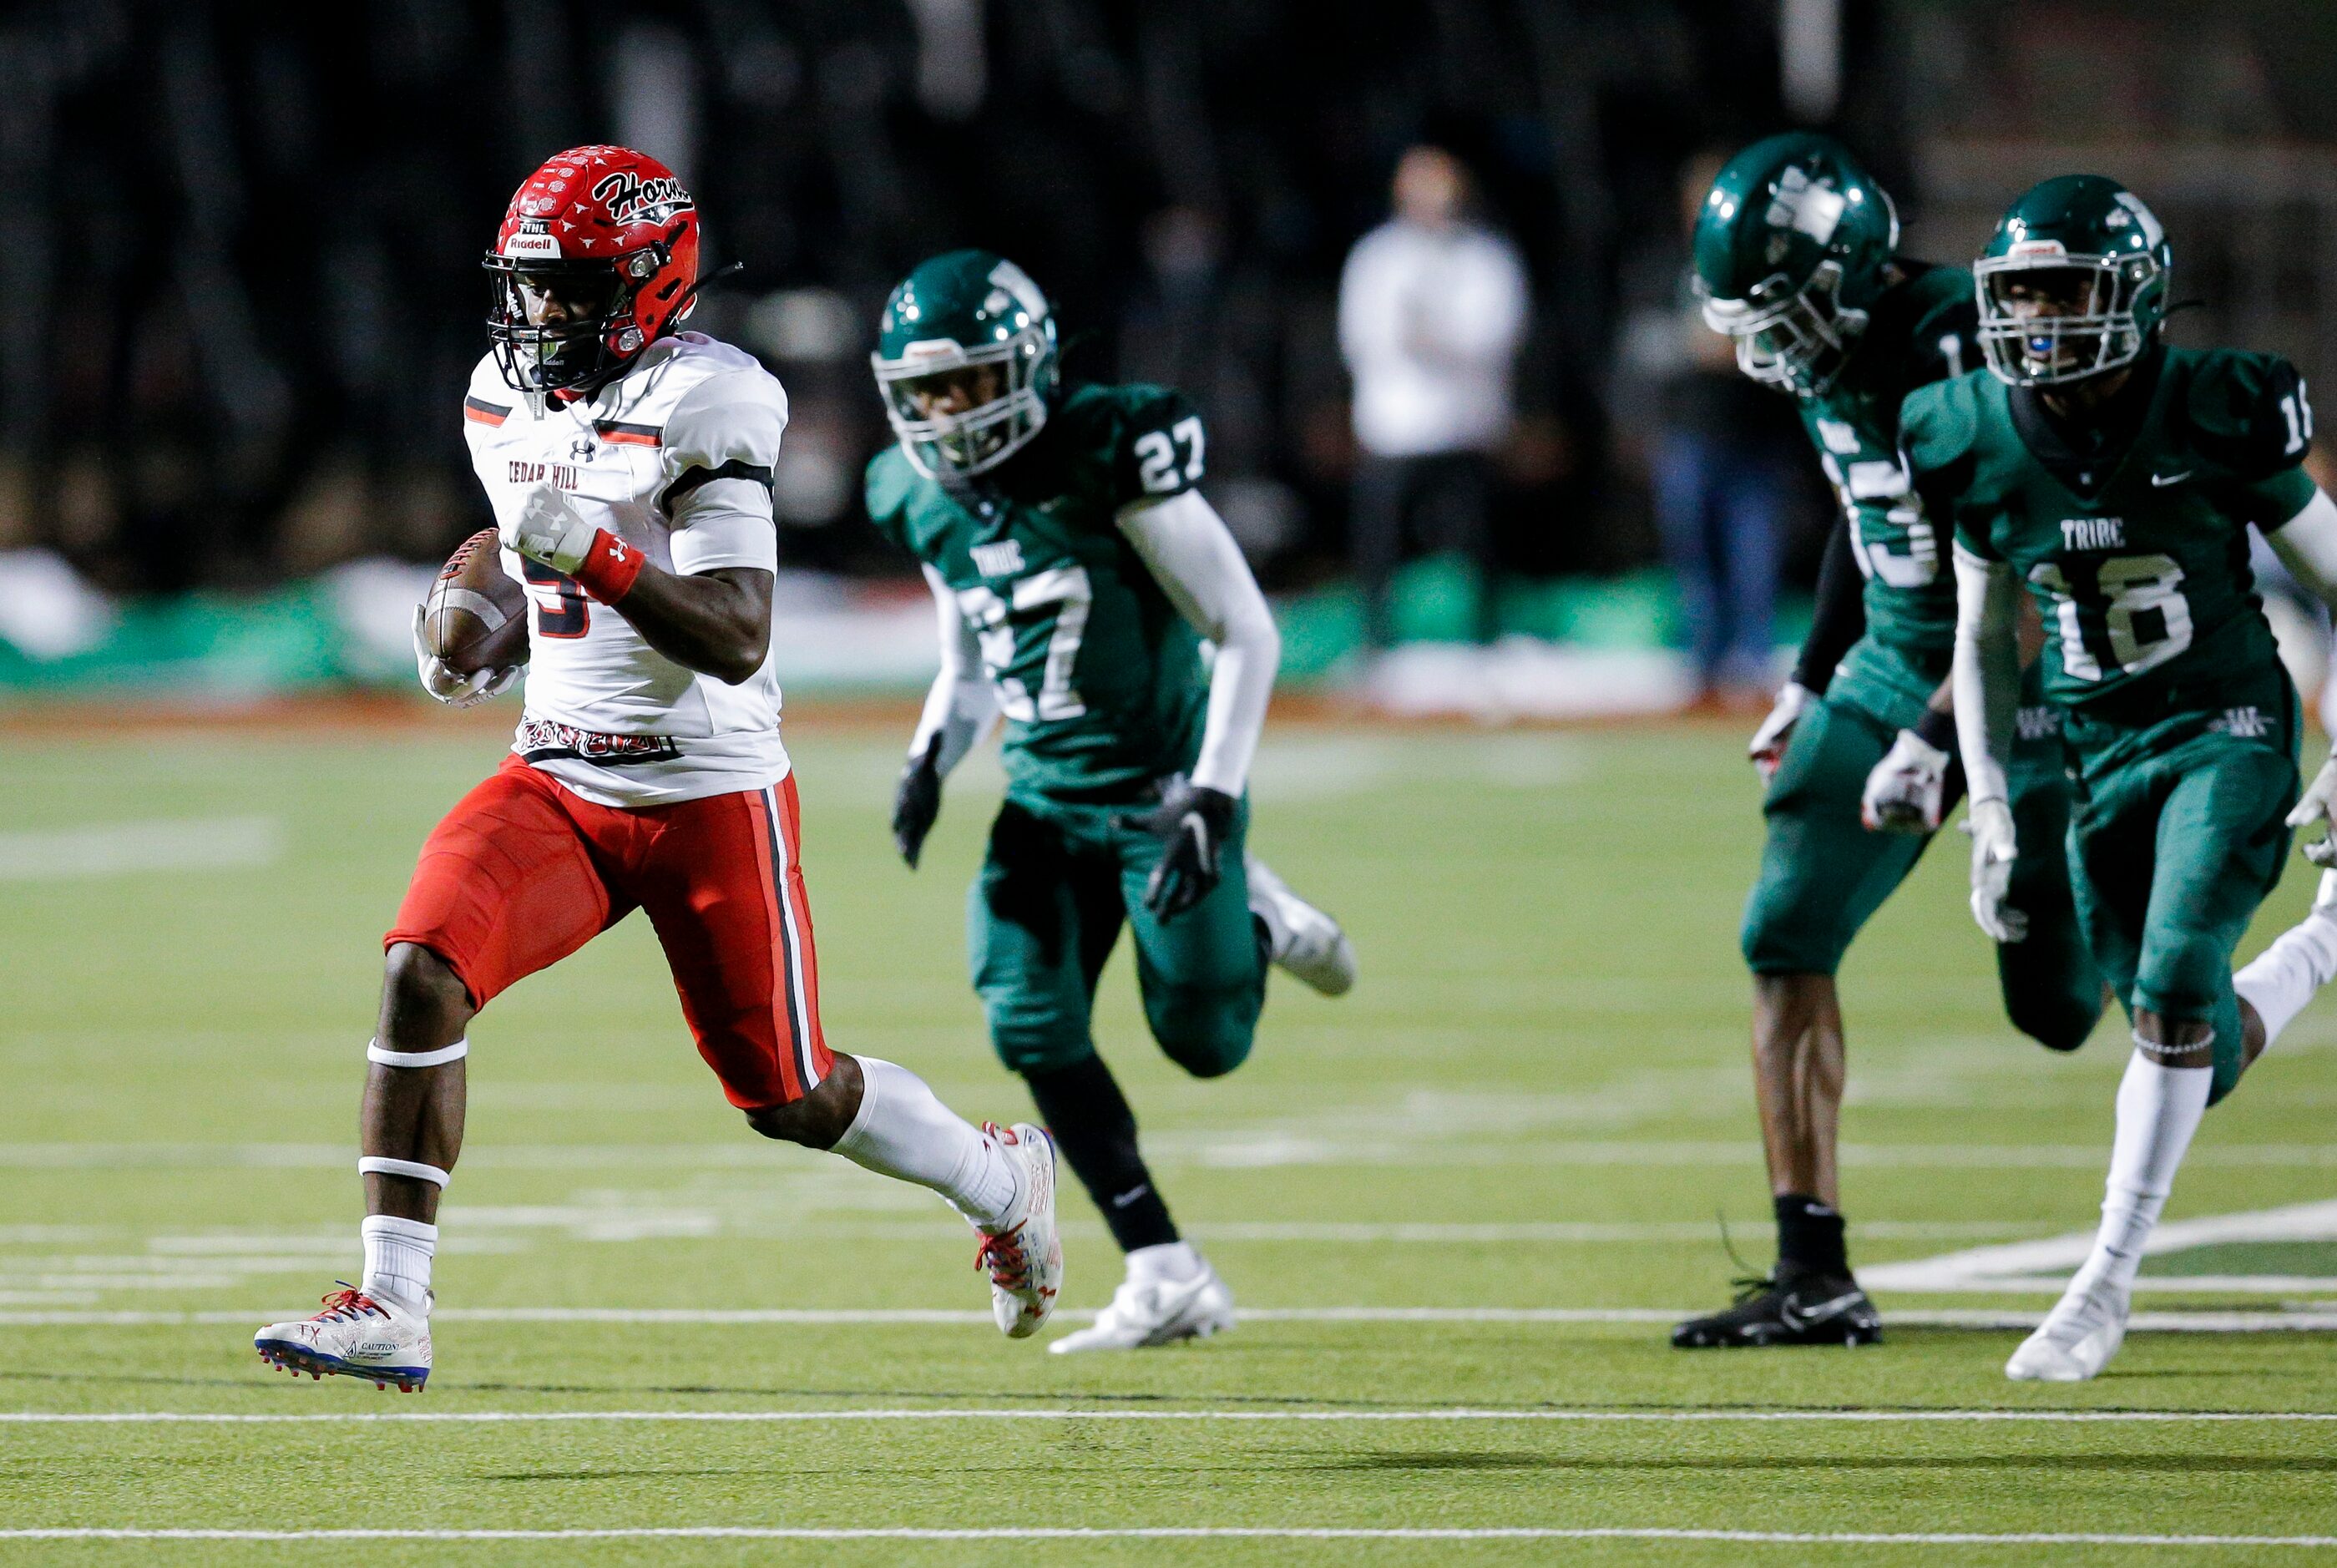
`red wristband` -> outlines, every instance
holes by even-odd
[[[582,563],[572,576],[579,586],[599,602],[613,605],[625,597],[646,564],[645,554],[603,529],[598,530]]]

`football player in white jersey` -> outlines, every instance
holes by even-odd
[[[463,1140],[467,1024],[497,993],[568,955],[638,906],[656,927],[698,1048],[753,1128],[936,1191],[975,1227],[1000,1328],[1017,1338],[1035,1332],[1054,1307],[1061,1279],[1051,1140],[1032,1124],[976,1129],[947,1110],[916,1075],[892,1063],[830,1052],[821,1034],[813,932],[800,866],[797,791],[778,731],[780,698],[768,638],[777,557],[770,484],[787,408],[783,390],[748,354],[680,328],[695,292],[699,233],[694,202],[669,169],[631,149],[587,145],[552,157],[517,191],[485,264],[494,286],[491,351],[474,374],[463,408],[475,469],[498,520],[504,569],[525,581],[530,614],[525,709],[512,755],[433,830],[386,946],[386,977],[361,1116],[365,1273],[310,1318],[270,1325],[255,1337],[261,1357],[295,1372],[349,1375],[414,1390],[428,1377],[435,1210]],[[513,671],[459,678],[418,647],[425,684],[444,701],[466,702],[510,684]]]

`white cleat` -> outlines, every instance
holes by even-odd
[[[2130,1290],[2101,1280],[2088,1282],[2082,1271],[2032,1335],[2012,1355],[2005,1366],[2007,1377],[2018,1381],[2078,1382],[2094,1378],[2121,1348],[2130,1307]]]
[[[1268,928],[1270,960],[1320,994],[1334,997],[1344,994],[1354,985],[1358,965],[1351,941],[1334,917],[1302,899],[1258,858],[1245,855],[1250,909]]]
[[[1051,1342],[1051,1354],[1068,1354],[1094,1350],[1121,1350],[1162,1346],[1230,1331],[1236,1324],[1232,1294],[1216,1271],[1205,1264],[1201,1273],[1192,1280],[1124,1281],[1092,1325]]]
[[[343,1289],[322,1298],[325,1310],[310,1318],[269,1325],[255,1335],[255,1347],[263,1360],[297,1376],[305,1370],[315,1379],[329,1374],[368,1379],[384,1390],[394,1382],[403,1393],[422,1389],[433,1367],[426,1300],[420,1312],[388,1296],[375,1297],[342,1281]]]
[[[994,1318],[1000,1329],[1010,1338],[1022,1338],[1036,1333],[1051,1314],[1060,1297],[1063,1264],[1055,1203],[1055,1148],[1051,1138],[1041,1127],[1020,1122],[1003,1130],[985,1122],[983,1131],[996,1138],[1022,1170],[1024,1177],[1017,1204],[995,1231],[985,1230],[976,1254],[976,1268],[990,1274]]]

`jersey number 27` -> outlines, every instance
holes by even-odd
[[[1087,710],[1071,681],[1092,599],[1091,581],[1084,566],[1064,566],[1034,573],[1013,583],[1006,598],[985,585],[962,589],[956,593],[962,614],[978,635],[982,658],[1006,719],[1023,723],[1080,718]],[[1033,695],[1026,680],[1012,672],[1018,656],[1018,616],[1026,625],[1051,608],[1053,612],[1038,691]]]

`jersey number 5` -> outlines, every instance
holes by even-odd
[[[1035,573],[1013,583],[1007,600],[985,585],[958,591],[961,612],[978,634],[982,659],[999,698],[1002,716],[1020,722],[1076,719],[1088,711],[1071,681],[1092,600],[1091,582],[1084,567],[1068,566]],[[1017,616],[1028,623],[1051,606],[1054,611],[1035,699],[1025,678],[1012,673],[1018,654]]]
[[[2094,567],[2094,592],[2082,601],[2058,563],[2040,563],[2029,572],[2030,581],[2051,596],[2064,671],[2073,678],[2096,681],[2105,678],[2104,657],[2114,673],[2133,675],[2176,657],[2191,645],[2195,631],[2187,601],[2178,588],[2185,574],[2170,556],[2156,554],[2107,558]],[[2090,643],[2086,634],[2088,610],[2099,614],[2105,648]]]
[[[535,629],[540,635],[558,639],[583,638],[589,628],[590,616],[589,601],[573,580],[535,561],[523,558],[523,575],[536,615]]]
[[[1196,415],[1177,422],[1169,429],[1148,431],[1135,440],[1131,448],[1139,460],[1139,479],[1146,493],[1167,494],[1198,481],[1203,473],[1205,441],[1202,420]],[[1178,447],[1186,452],[1181,465],[1178,460]]]

